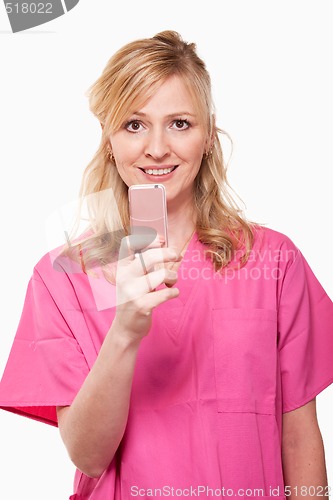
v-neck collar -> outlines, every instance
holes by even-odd
[[[175,285],[180,291],[179,296],[161,304],[154,310],[153,317],[153,324],[163,324],[163,328],[171,339],[176,343],[180,342],[182,329],[183,325],[191,311],[193,301],[197,292],[201,278],[201,271],[205,264],[204,261],[205,258],[202,244],[198,239],[196,231],[192,237],[185,252],[183,259],[178,269],[178,279]],[[162,284],[157,289],[162,289],[166,286]]]

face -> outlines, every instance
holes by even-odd
[[[168,203],[179,201],[190,201],[192,197],[194,180],[200,168],[203,155],[207,148],[207,135],[201,123],[194,103],[181,78],[175,76],[165,81],[156,92],[141,109],[134,110],[119,130],[110,135],[110,144],[115,160],[119,174],[127,186],[135,184],[163,183],[166,188]]]

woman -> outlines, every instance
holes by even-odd
[[[3,408],[58,426],[69,454],[77,469],[73,499],[97,499],[160,496],[324,496],[327,491],[324,449],[316,417],[315,396],[333,381],[332,350],[333,305],[299,251],[286,235],[247,222],[229,195],[224,162],[214,118],[209,75],[193,44],[186,44],[176,32],[169,31],[126,45],[113,56],[90,92],[91,109],[102,125],[101,147],[84,174],[82,192],[90,205],[91,223],[85,235],[71,242],[55,261],[47,255],[35,266],[21,321],[1,384],[0,403]],[[132,184],[163,183],[167,193],[169,247],[159,248],[158,240],[145,247],[138,260],[129,230],[128,189]]]

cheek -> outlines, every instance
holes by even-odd
[[[138,156],[140,156],[142,149],[138,141],[134,141],[119,146],[115,151],[115,155],[119,162],[121,164],[125,167],[131,164],[137,160]]]
[[[200,162],[205,148],[205,143],[200,133],[200,136],[196,135],[196,136],[191,138],[190,140],[182,141],[179,144],[179,151],[182,150],[183,154],[192,159],[192,161],[198,161],[200,158]]]
[[[134,139],[129,133],[124,131],[125,130],[121,130],[110,136],[110,143],[113,150],[115,154],[117,154],[119,158],[124,157],[132,151],[136,149],[137,147],[136,141]]]
[[[183,155],[187,158],[187,163],[190,163],[194,169],[196,169],[200,167],[202,159],[204,153],[204,149],[201,143],[200,144],[196,143],[195,143],[188,147],[186,153]]]

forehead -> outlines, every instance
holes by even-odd
[[[172,76],[160,84],[154,92],[152,96],[142,104],[137,107],[133,112],[152,115],[159,115],[188,114],[197,115],[198,111],[198,107],[192,93],[184,81],[180,76]]]

